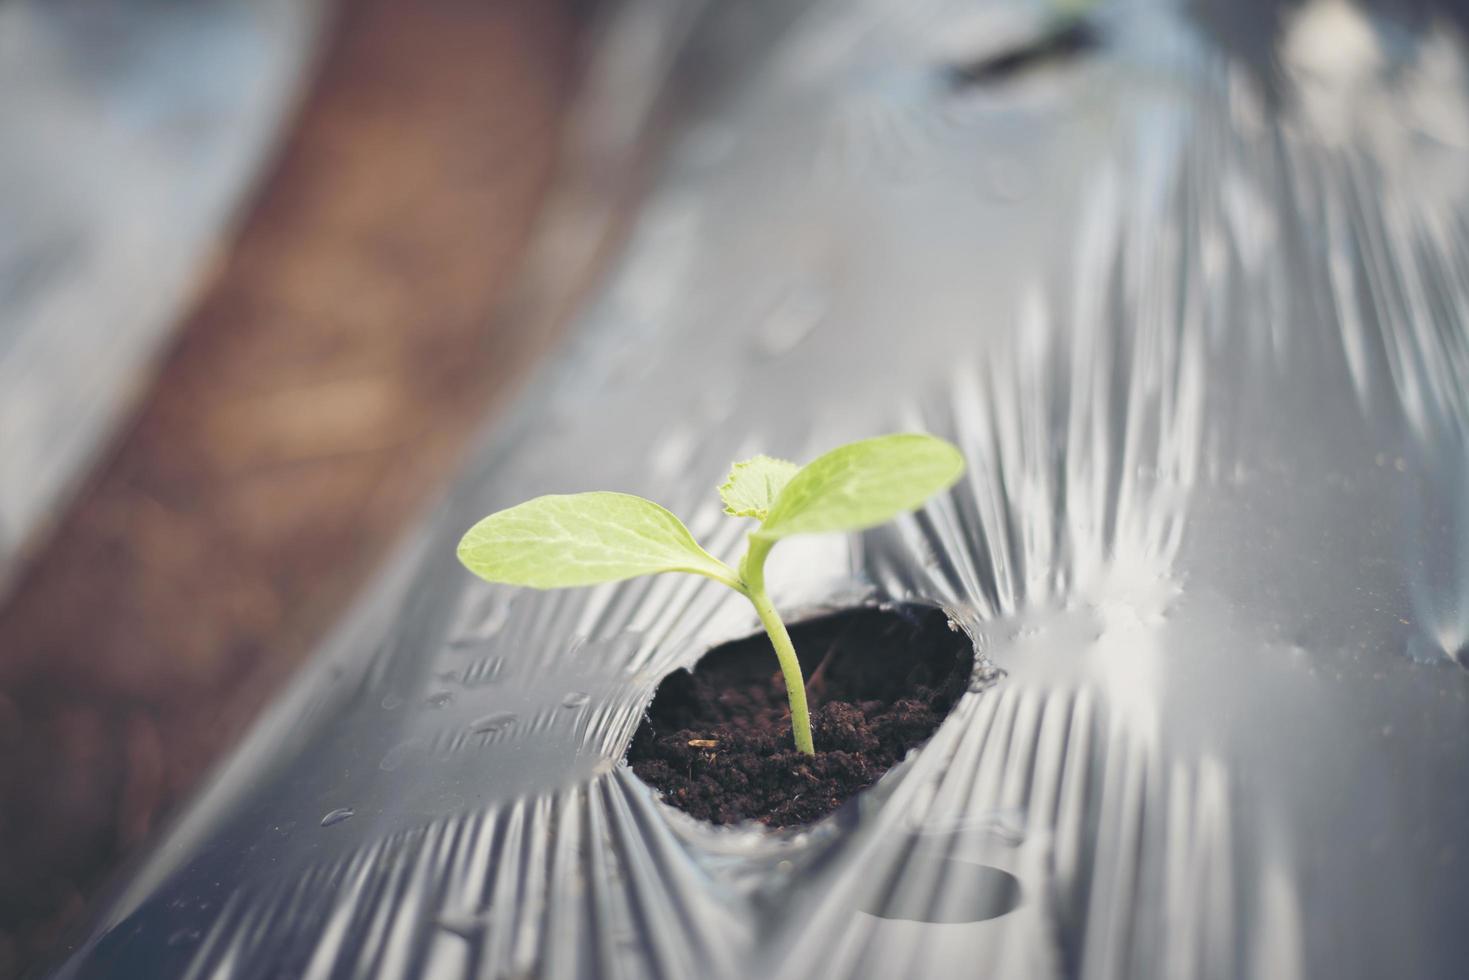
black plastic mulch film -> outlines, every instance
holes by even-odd
[[[1116,3],[1092,10],[1083,43],[1045,44],[1046,7],[963,3],[770,3],[709,4],[683,37],[662,153],[618,257],[580,315],[573,342],[332,645],[322,651],[147,861],[132,872],[61,968],[62,977],[1264,978],[1465,976],[1469,959],[1469,70],[1463,33],[1449,20],[1324,0],[1294,5]],[[940,606],[978,650],[973,683],[929,743],[833,817],[798,831],[706,827],[663,804],[620,760],[660,677],[756,626],[738,596],[695,578],[668,576],[587,590],[524,593],[478,583],[454,561],[456,535],[482,514],[540,493],[603,488],[646,494],[675,510],[715,554],[735,554],[742,526],[722,516],[714,489],[730,460],[761,451],[801,460],[850,438],[914,428],[954,439],[970,462],[964,480],[921,512],[863,536],[791,539],[771,558],[772,595],[795,618],[859,603],[914,602]]]

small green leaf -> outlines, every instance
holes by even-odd
[[[952,485],[964,470],[964,460],[956,447],[940,438],[919,434],[898,434],[857,441],[830,451],[799,470],[788,482],[755,535],[771,541],[795,534],[858,530],[878,525],[902,512],[917,509],[932,495]]]
[[[725,512],[731,516],[748,517],[764,520],[768,511],[788,481],[800,469],[796,464],[762,455],[734,464],[725,483],[718,488],[725,507]]]
[[[609,491],[539,497],[483,518],[466,533],[458,546],[458,557],[468,569],[487,581],[545,589],[589,585],[678,570],[703,575],[730,584],[736,576],[728,567],[702,549],[679,519],[661,506],[636,496]]]

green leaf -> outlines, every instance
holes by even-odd
[[[727,566],[703,550],[678,518],[662,507],[638,496],[609,492],[542,496],[483,518],[463,536],[457,554],[467,568],[487,581],[545,589],[589,585],[663,572],[680,571],[703,575],[731,584],[736,576]]]
[[[952,485],[964,470],[964,459],[957,448],[942,439],[922,434],[898,434],[857,441],[830,451],[799,470],[786,485],[755,535],[770,541],[796,534],[859,530],[883,523],[900,513],[918,508],[932,495]]]
[[[764,520],[768,511],[783,488],[799,468],[796,464],[762,455],[734,464],[725,483],[718,488],[725,507],[725,512],[731,516],[748,517]]]

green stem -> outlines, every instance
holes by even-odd
[[[811,734],[810,721],[801,666],[786,628],[765,591],[763,573],[764,558],[774,544],[751,536],[746,557],[741,563],[741,576],[744,586],[743,591],[754,607],[771,641],[778,659],[786,687],[791,714],[792,731],[796,748],[799,752],[814,756],[815,752]]]

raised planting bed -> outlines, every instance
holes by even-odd
[[[828,978],[1445,978],[1468,963],[1469,687],[1469,511],[1461,271],[1469,266],[1464,41],[1427,20],[1366,18],[1345,4],[1247,20],[1248,4],[1104,5],[1089,42],[995,71],[994,41],[1004,5],[709,4],[676,66],[662,160],[606,283],[587,297],[575,341],[461,478],[433,520],[84,939],[69,976]],[[968,469],[918,510],[859,533],[794,535],[773,551],[761,590],[740,558],[751,531],[724,514],[714,493],[735,458],[813,459],[848,440],[923,431],[956,445]],[[654,499],[685,524],[716,580],[668,574],[532,592],[474,580],[454,557],[466,527],[525,501],[594,488]],[[797,624],[827,747],[784,758],[757,593]],[[1344,67],[1321,36],[1349,36],[1360,56]],[[913,687],[874,697],[872,669]],[[825,635],[853,655],[822,665]]]

